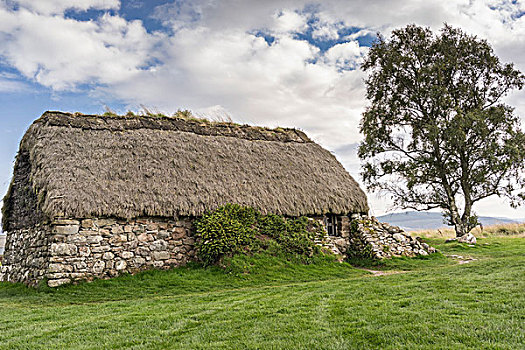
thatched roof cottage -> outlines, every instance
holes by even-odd
[[[153,267],[178,266],[194,256],[191,220],[226,203],[235,203],[254,207],[265,213],[323,218],[331,235],[346,229],[348,215],[352,213],[367,213],[369,208],[365,194],[332,154],[308,138],[303,132],[293,129],[273,129],[228,123],[218,123],[195,119],[154,116],[100,116],[47,112],[32,124],[21,141],[11,185],[4,199],[3,229],[8,234],[2,270],[3,279],[34,284],[45,278],[53,286],[79,279],[102,278]]]

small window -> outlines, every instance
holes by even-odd
[[[339,232],[338,227],[337,216],[332,214],[329,214],[325,216],[325,224],[328,235],[333,236],[338,236]]]

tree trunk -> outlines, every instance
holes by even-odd
[[[454,226],[457,238],[462,236],[468,233],[467,223],[462,220],[462,216],[459,213],[454,196],[450,187],[444,177],[444,188],[448,198],[448,208],[450,216],[451,222]]]
[[[450,210],[452,224],[453,223],[454,225],[457,239],[458,238],[468,233],[468,224],[463,221],[455,204],[456,203],[452,203]]]
[[[467,234],[468,234],[468,230],[465,224],[461,223],[455,225],[456,237],[457,238],[461,237]]]

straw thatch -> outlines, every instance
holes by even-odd
[[[342,214],[368,211],[367,199],[363,191],[332,154],[313,142],[302,132],[292,129],[270,129],[225,123],[207,123],[197,120],[185,120],[180,118],[97,116],[74,115],[57,112],[47,112],[34,122],[22,139],[11,186],[4,200],[4,229],[27,226],[43,217],[94,217],[107,216],[125,218],[145,216],[169,217],[196,216],[226,203],[235,203],[255,207],[265,213],[269,212],[291,216],[323,214],[327,213]],[[26,218],[32,210],[33,217]]]

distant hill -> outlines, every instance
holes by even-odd
[[[398,226],[407,231],[427,230],[452,227],[444,224],[442,215],[440,213],[430,212],[423,212],[407,211],[407,212],[387,214],[387,215],[378,216],[377,219],[382,222],[386,222],[392,225]],[[482,216],[478,219],[484,226],[488,226],[497,224],[516,223],[521,222],[525,220],[516,220],[507,218],[495,217],[488,217]]]

